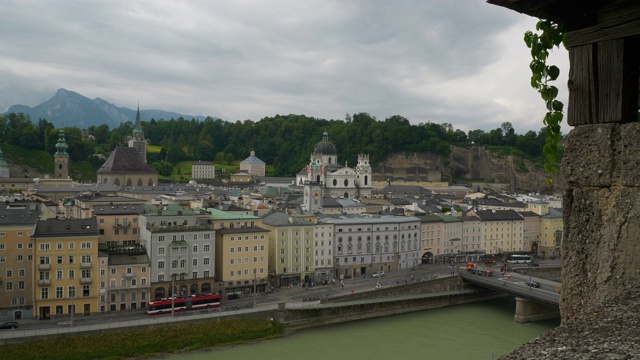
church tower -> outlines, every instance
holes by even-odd
[[[305,211],[308,211],[313,213],[322,212],[322,184],[321,176],[316,176],[320,167],[316,162],[316,160],[311,160],[311,162],[307,168],[307,178],[302,182],[304,189],[304,196],[302,200],[302,204]]]
[[[55,162],[54,177],[57,179],[68,179],[69,155],[67,152],[68,146],[65,139],[64,130],[60,130],[59,138],[56,147],[56,152],[54,156]]]
[[[308,181],[304,181],[304,189],[303,206],[304,210],[314,213],[318,212],[322,212],[323,189],[323,185],[321,181],[306,180]]]
[[[139,106],[138,106],[136,118],[135,127],[132,133],[132,137],[128,142],[128,146],[136,149],[139,154],[144,162],[145,163],[147,162],[146,151],[146,141],[144,138],[144,134],[141,125]]]

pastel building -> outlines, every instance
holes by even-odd
[[[264,217],[262,227],[269,231],[269,264],[270,276],[277,286],[297,285],[315,280],[314,239],[314,230],[315,226],[312,222],[280,212],[275,212]]]
[[[266,291],[268,285],[268,254],[269,230],[258,227],[237,227],[233,228],[216,228],[215,237],[216,254],[215,265],[216,280],[221,282],[224,293],[228,299],[237,298]]]
[[[476,215],[481,219],[483,242],[483,248],[487,254],[497,254],[518,251],[523,251],[523,240],[524,218],[513,210],[479,210]]]
[[[29,203],[20,208],[13,208],[6,206],[0,207],[0,320],[18,320],[32,317],[33,293],[33,262],[34,251],[31,239],[40,215],[37,204]]]
[[[42,220],[38,222],[34,233],[32,237],[34,250],[33,289],[33,301],[34,317],[40,319],[48,319],[52,316],[60,315],[79,314],[87,315],[99,311],[98,304],[98,297],[99,291],[97,279],[99,266],[98,255],[98,240],[99,236],[96,217],[85,219],[64,219]]]
[[[195,180],[202,179],[215,179],[215,165],[210,162],[200,161],[196,162],[198,163],[193,163],[192,166],[191,178]]]
[[[252,150],[249,157],[242,161],[239,166],[239,170],[247,172],[249,174],[256,176],[264,177],[266,172],[266,165],[264,161],[255,156],[255,151]]]

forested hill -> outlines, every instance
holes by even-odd
[[[337,146],[340,163],[356,164],[357,154],[369,154],[374,166],[393,152],[430,152],[447,157],[450,152],[450,144],[465,147],[476,145],[503,147],[501,151],[535,161],[542,158],[542,149],[545,139],[544,129],[538,132],[530,131],[522,135],[516,134],[510,123],[505,123],[499,128],[490,131],[474,130],[467,133],[453,128],[450,124],[425,123],[414,125],[402,116],[393,116],[381,121],[366,113],[359,113],[342,120],[317,119],[303,115],[277,115],[256,121],[249,120],[232,122],[208,118],[203,121],[179,119],[142,121],[142,127],[149,144],[161,147],[161,151],[148,153],[148,163],[157,168],[161,165],[173,164],[185,160],[199,160],[220,163],[246,158],[253,149],[257,156],[268,164],[274,164],[274,176],[293,176],[307,164],[311,153],[326,130],[330,140]],[[86,162],[97,170],[104,160],[94,155],[100,154],[106,156],[117,146],[124,146],[133,129],[133,123],[129,121],[111,130],[107,125],[91,126],[86,129],[64,127],[72,164]],[[0,117],[0,134],[5,144],[54,153],[59,131],[44,118],[33,122],[27,115],[10,113]]]

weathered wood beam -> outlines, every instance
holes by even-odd
[[[640,62],[640,49],[638,40],[628,38],[602,41],[576,46],[569,48],[570,66],[568,86],[569,90],[569,104],[567,110],[567,123],[572,126],[587,124],[604,123],[624,123],[637,121],[639,72]]]
[[[597,111],[596,91],[595,86],[596,82],[594,70],[594,44],[588,44],[586,45],[573,47],[569,49],[570,68],[568,79],[569,98],[567,110],[567,123],[571,126],[596,123],[595,115]]]
[[[575,31],[567,32],[565,36],[565,44],[569,47],[578,46],[604,40],[609,40],[628,37],[640,36],[640,2],[636,9],[627,9],[627,12],[620,14],[616,17],[598,24],[594,26]],[[610,16],[611,14],[606,14]]]
[[[573,30],[595,25],[597,17],[597,8],[603,5],[603,0],[487,0],[487,3],[507,8],[540,19],[547,19],[564,26],[565,30]],[[604,1],[610,2],[609,0]]]

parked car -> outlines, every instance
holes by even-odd
[[[528,281],[527,280],[526,285],[534,288],[540,288],[540,284],[538,282],[534,281]]]
[[[0,329],[11,329],[18,328],[19,326],[17,322],[15,321],[8,321],[1,324],[0,325]]]
[[[380,272],[376,272],[372,274],[372,276],[373,278],[380,277],[384,276],[384,271],[378,271]]]

